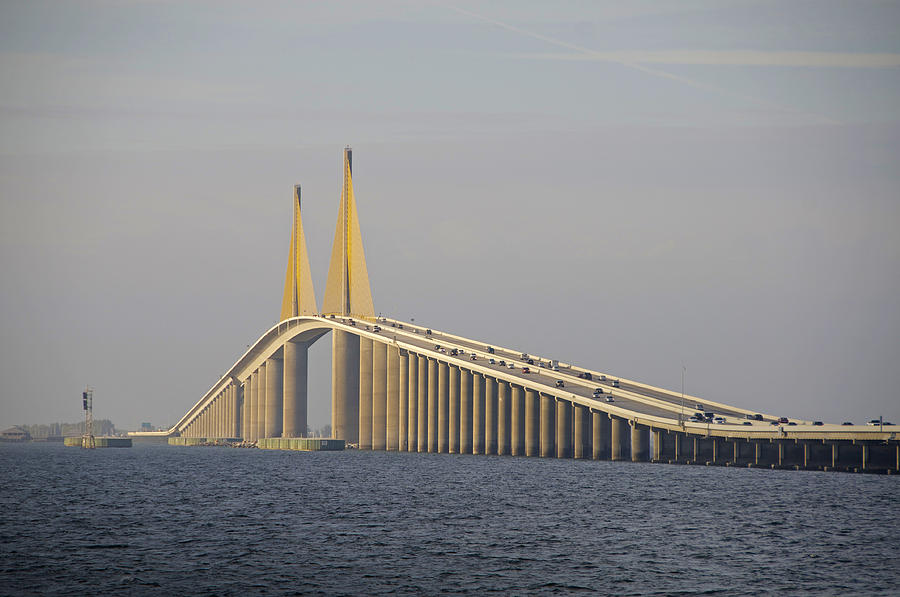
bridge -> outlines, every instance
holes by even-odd
[[[308,347],[330,331],[332,342],[332,434],[361,449],[396,451],[500,455],[890,473],[900,473],[900,426],[830,424],[775,416],[663,389],[596,370],[389,318],[375,316],[352,184],[352,151],[344,149],[342,195],[322,309],[317,308],[302,223],[300,185],[293,187],[293,220],[280,322],[265,332],[173,427],[159,435],[254,442],[271,438],[302,438],[307,432]]]

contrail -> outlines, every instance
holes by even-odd
[[[489,23],[512,32],[584,54],[601,61],[618,64],[656,77],[672,80],[702,90],[747,101],[785,112],[800,114],[832,124],[841,124],[841,122],[823,115],[783,105],[758,97],[750,96],[698,81],[690,78],[647,66],[640,63],[618,59],[611,59],[606,55],[588,48],[517,27],[449,4],[439,3],[449,9],[474,19]]]

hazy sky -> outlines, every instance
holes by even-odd
[[[376,311],[438,328],[678,390],[684,363],[687,393],[779,415],[859,423],[880,415],[900,421],[900,3],[855,1],[443,2],[295,2],[42,1],[0,2],[0,425],[79,420],[81,389],[95,387],[95,415],[127,428],[174,423],[278,317],[290,234],[292,186],[303,184],[304,221],[320,305],[340,195],[342,147],[353,145],[355,187]],[[330,421],[330,337],[311,351],[310,422],[315,428]]]

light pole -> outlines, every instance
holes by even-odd
[[[684,379],[686,368],[683,364],[682,367],[682,377],[681,400],[681,411],[679,417],[679,425],[683,427],[684,405]]]

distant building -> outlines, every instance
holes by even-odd
[[[152,427],[151,423],[147,422],[142,422],[141,425],[141,431],[143,432],[147,432],[152,431]]]
[[[11,442],[22,442],[31,440],[31,434],[25,429],[19,426],[15,426],[0,432],[0,441]]]

